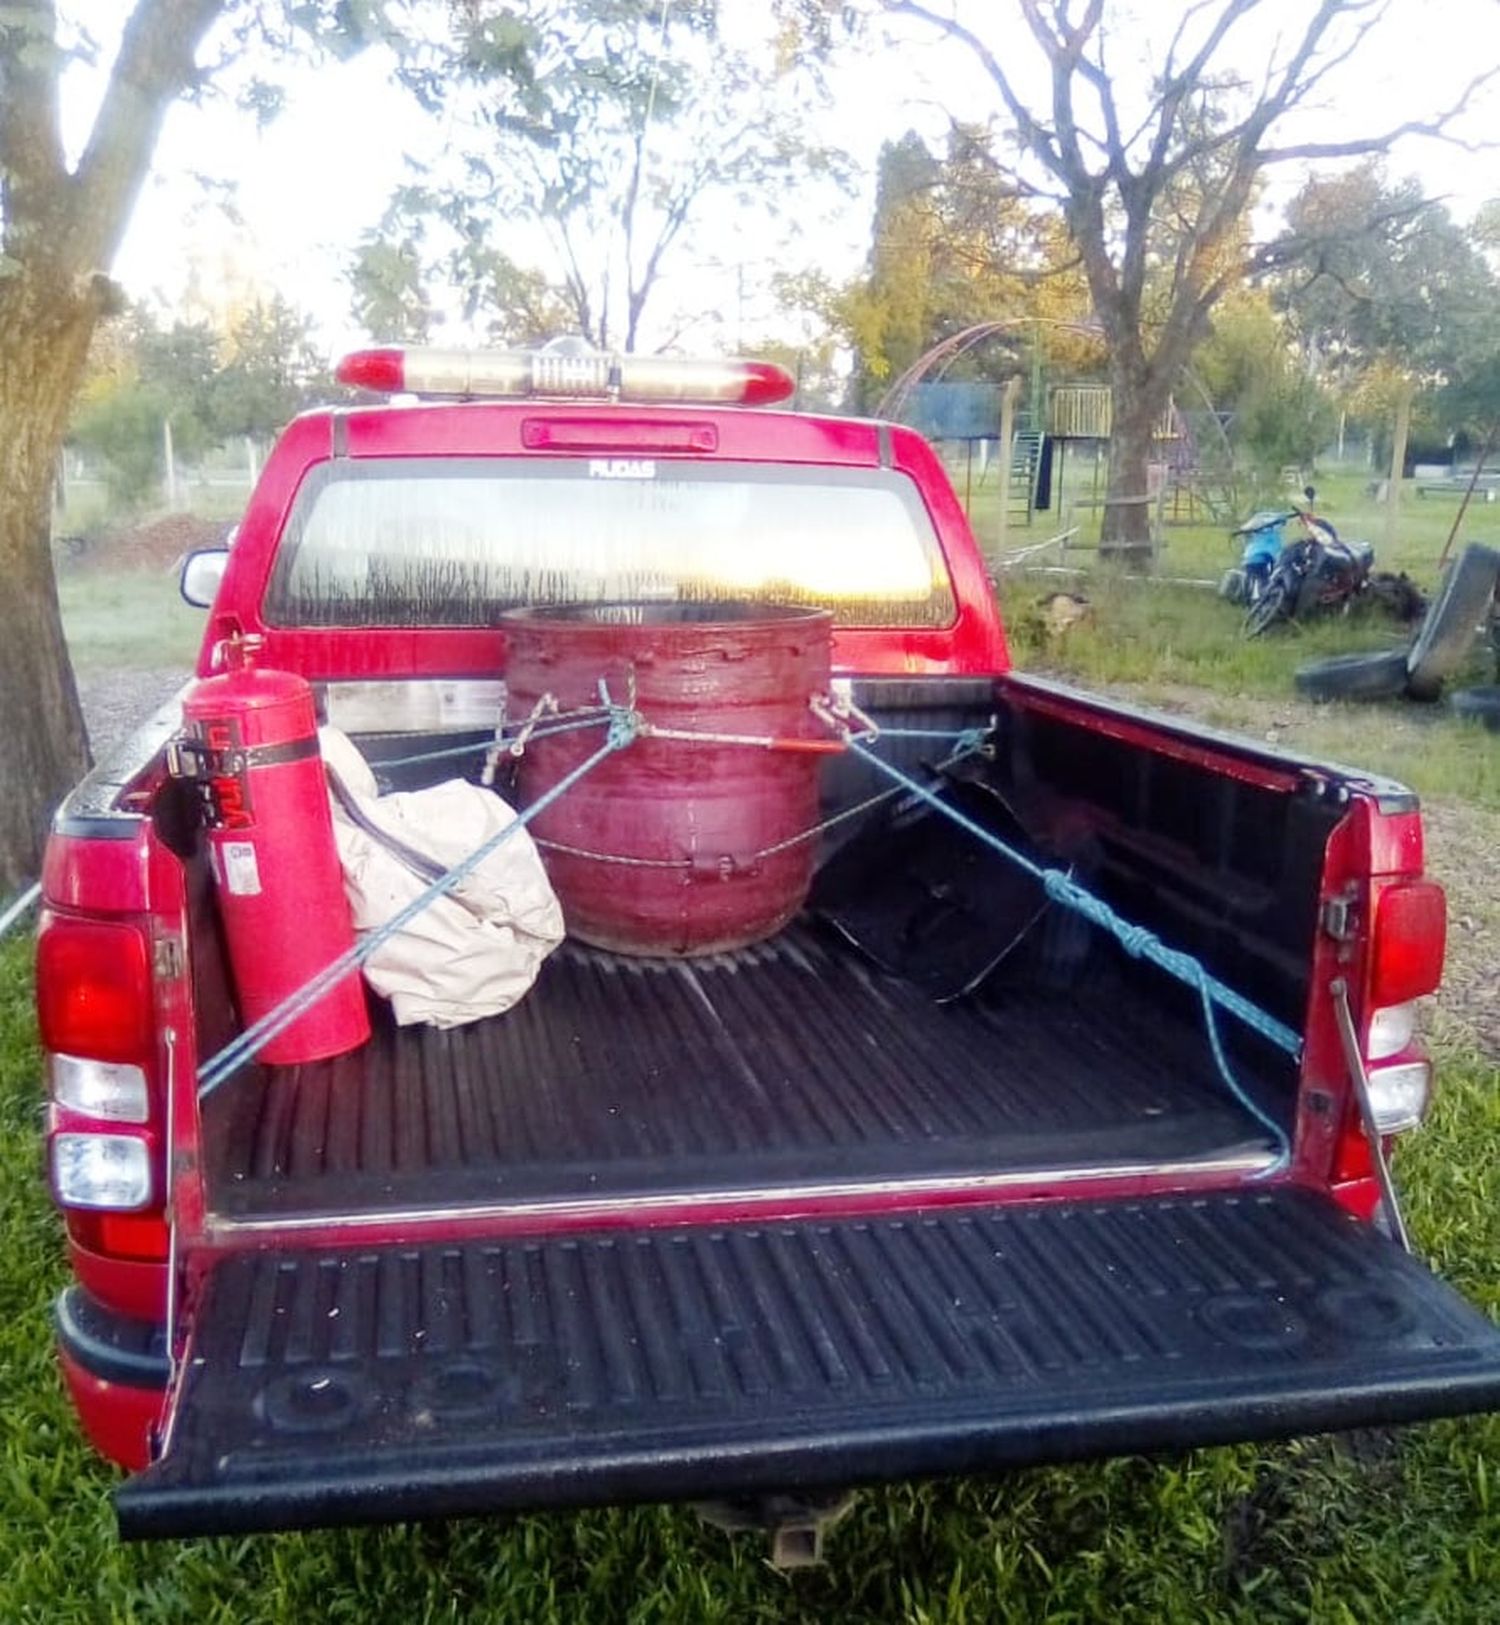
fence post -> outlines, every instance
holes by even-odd
[[[166,503],[169,510],[175,510],[177,497],[174,449],[172,430],[170,418],[166,416],[163,421],[163,450],[164,458]]]
[[[1015,409],[1021,381],[1020,376],[1013,376],[1005,383],[1001,398],[999,461],[999,489],[1000,495],[999,516],[996,534],[996,559],[1003,557],[1007,543],[1010,495],[1013,476],[1013,448],[1015,424]]]

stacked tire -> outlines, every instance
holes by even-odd
[[[1466,720],[1480,724],[1492,732],[1500,734],[1500,685],[1488,685],[1457,691],[1450,696],[1449,704],[1454,713]]]
[[[1500,577],[1500,550],[1470,544],[1448,568],[1432,604],[1413,641],[1409,655],[1407,691],[1411,697],[1431,702],[1439,698],[1445,683],[1462,664],[1474,644],[1477,629],[1487,619]]]
[[[1401,696],[1406,690],[1408,652],[1404,647],[1392,650],[1334,656],[1300,665],[1294,674],[1294,686],[1303,696],[1318,702],[1341,700],[1382,700]]]
[[[1315,701],[1388,699],[1402,696],[1430,702],[1439,698],[1448,679],[1457,671],[1472,649],[1478,629],[1492,611],[1500,578],[1500,552],[1474,543],[1451,564],[1409,648],[1336,656],[1304,664],[1294,673],[1296,691]],[[1452,696],[1452,708],[1460,715],[1475,718],[1500,732],[1500,686],[1465,690]]]

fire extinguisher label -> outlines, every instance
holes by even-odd
[[[255,848],[252,843],[245,841],[227,841],[221,847],[224,870],[224,885],[231,895],[260,895],[261,887]]]

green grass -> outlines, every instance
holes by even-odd
[[[1279,630],[1248,641],[1240,634],[1244,611],[1208,591],[1097,570],[1077,586],[1051,577],[1007,576],[1000,581],[1001,604],[1017,665],[1052,664],[1096,683],[1127,682],[1183,683],[1224,691],[1279,696],[1291,691],[1293,670],[1299,662],[1328,654],[1392,646],[1403,640],[1402,630],[1376,615],[1314,620],[1303,630]],[[1054,642],[1047,639],[1035,610],[1042,600],[1061,589],[1087,598],[1093,616]]]
[[[190,665],[195,661],[205,622],[205,613],[186,604],[179,595],[176,575],[163,572],[89,570],[63,571],[59,577],[59,595],[64,623],[76,670],[85,675],[116,670]]]
[[[326,1622],[513,1621],[1137,1621],[1478,1621],[1500,1617],[1500,1417],[1429,1426],[1388,1439],[1210,1450],[1156,1463],[1133,1458],[952,1485],[898,1487],[867,1493],[836,1534],[825,1570],[788,1576],[770,1571],[755,1540],[725,1537],[678,1508],[615,1511],[133,1547],[117,1543],[107,1500],[115,1475],[81,1443],[53,1367],[47,1305],[66,1277],[56,1223],[43,1193],[39,1162],[41,1108],[25,945],[0,950],[0,1360],[6,1403],[0,1416],[0,1616],[8,1621]],[[1401,1171],[1418,1240],[1438,1268],[1494,1312],[1500,1309],[1500,1105],[1494,1077],[1475,1062],[1450,1056],[1434,1121],[1403,1150]]]

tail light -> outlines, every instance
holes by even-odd
[[[1374,1121],[1383,1137],[1416,1127],[1425,1115],[1431,1092],[1432,1068],[1416,1033],[1417,999],[1436,990],[1441,979],[1446,937],[1446,899],[1441,887],[1428,881],[1414,880],[1387,884],[1378,893],[1374,914],[1363,1050]]]
[[[150,1120],[150,1103],[145,1071],[142,1066],[119,1062],[93,1060],[78,1056],[56,1053],[50,1057],[50,1078],[52,1099],[56,1105],[83,1116],[114,1122],[144,1124]]]
[[[1386,1204],[1387,1172],[1377,1164],[1373,1146],[1421,1123],[1432,1093],[1432,1068],[1418,1032],[1418,1000],[1438,989],[1445,948],[1446,902],[1441,887],[1423,879],[1424,835],[1420,813],[1412,806],[1388,810],[1362,797],[1335,831],[1325,854],[1325,932],[1315,953],[1315,973],[1327,998],[1326,1012],[1315,1010],[1309,1029],[1309,1063],[1313,1074],[1340,1078],[1362,1071],[1367,1089],[1369,1123],[1355,1088],[1349,1089],[1341,1116],[1333,1123],[1327,1172],[1335,1199],[1360,1218],[1373,1219]],[[1313,1127],[1309,1129],[1309,1150],[1326,1142]],[[1399,1231],[1399,1217],[1387,1216]]]
[[[80,919],[48,912],[40,927],[37,954],[37,1001],[42,1040],[47,1050],[109,1062],[142,1063],[146,1057],[152,1034],[149,943],[144,930],[132,924]]]
[[[70,1207],[111,1211],[137,1211],[149,1205],[154,1194],[150,1148],[142,1137],[118,1133],[71,1133],[56,1133],[52,1139],[52,1181],[59,1203]]]
[[[1383,1137],[1398,1133],[1417,1127],[1425,1116],[1431,1091],[1431,1063],[1424,1058],[1391,1066],[1367,1068],[1367,1075],[1372,1112],[1376,1127]]]
[[[1427,881],[1410,881],[1389,885],[1380,892],[1375,914],[1370,981],[1370,1004],[1377,1009],[1402,1004],[1435,991],[1441,978],[1446,942],[1446,898],[1440,886]]]
[[[616,356],[585,349],[544,348],[536,351],[487,351],[414,347],[369,349],[348,354],[338,365],[335,376],[343,384],[387,393],[404,392],[456,399],[523,398],[614,400],[639,403],[678,402],[764,406],[788,399],[795,391],[795,379],[781,366],[757,360]]]
[[[48,910],[40,923],[37,952],[37,1003],[42,1041],[47,1052],[51,1099],[49,1161],[53,1191],[75,1242],[89,1250],[137,1259],[160,1259],[166,1253],[158,1135],[153,1124],[155,1033],[150,937],[144,925],[123,921],[94,919]]]

